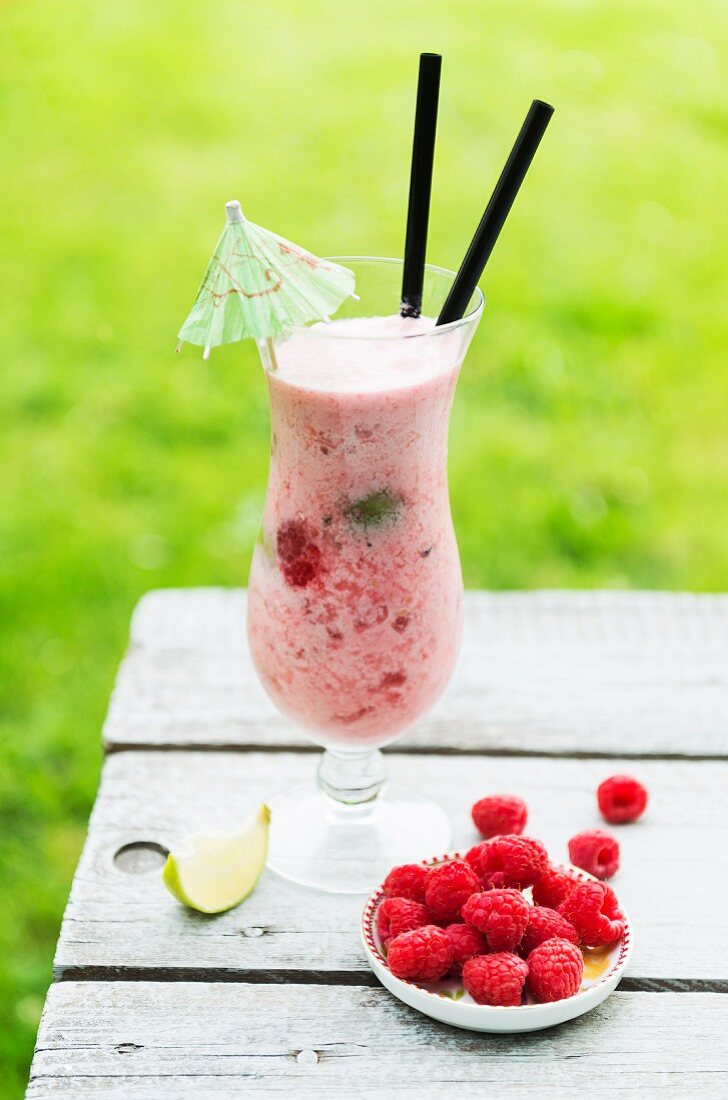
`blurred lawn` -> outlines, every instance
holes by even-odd
[[[134,602],[150,586],[244,584],[265,485],[268,417],[262,377],[251,347],[232,347],[203,362],[192,348],[174,358],[175,333],[190,305],[229,197],[239,196],[250,216],[319,253],[401,254],[417,52],[437,48],[445,57],[429,258],[456,267],[528,103],[535,94],[558,105],[554,122],[483,281],[489,306],[462,379],[453,422],[451,457],[452,502],[469,586],[613,586],[713,589],[726,588],[726,339],[719,323],[722,251],[726,243],[726,173],[719,147],[727,132],[716,54],[727,41],[719,2],[556,0],[336,3],[275,0],[249,7],[229,0],[11,2],[0,9],[2,194],[0,444],[0,881],[0,1095],[21,1096],[61,914],[97,782],[100,726]]]

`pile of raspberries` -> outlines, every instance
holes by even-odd
[[[518,1007],[527,992],[536,1003],[551,1002],[574,996],[581,987],[584,965],[581,947],[605,948],[621,940],[626,925],[615,892],[603,881],[583,880],[566,868],[551,864],[541,841],[521,835],[527,820],[526,804],[512,796],[491,796],[476,803],[472,810],[473,821],[486,839],[469,850],[463,859],[454,859],[432,866],[409,864],[393,868],[384,881],[382,901],[377,912],[377,930],[391,972],[398,978],[415,982],[432,982],[457,977],[477,1004]],[[617,840],[598,829],[574,836],[568,845],[571,862],[601,879],[611,877],[620,863]],[[648,794],[636,780],[618,775],[602,783],[596,795],[604,818],[614,823],[635,820],[644,810]],[[532,902],[522,892],[530,887]]]

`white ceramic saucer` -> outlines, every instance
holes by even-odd
[[[572,998],[544,1004],[531,1003],[516,1007],[495,1007],[476,1004],[457,980],[418,984],[396,978],[388,969],[376,929],[376,912],[384,896],[380,886],[367,900],[362,916],[361,933],[364,947],[370,966],[383,985],[395,996],[411,1007],[439,1021],[462,1028],[476,1031],[517,1033],[544,1029],[580,1016],[600,1004],[617,986],[628,962],[632,950],[633,932],[629,917],[625,914],[625,933],[618,943],[587,956],[584,979],[580,991]],[[427,866],[463,856],[459,852],[422,861]],[[561,865],[585,881],[593,877],[575,867]]]

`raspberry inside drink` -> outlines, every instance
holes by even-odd
[[[457,377],[465,348],[457,331],[436,331],[433,320],[391,317],[348,318],[296,332],[277,347],[278,370],[267,373],[271,404],[272,450],[269,482],[261,533],[253,558],[249,595],[249,637],[253,658],[264,686],[281,711],[308,729],[314,739],[328,746],[378,746],[401,734],[434,703],[448,682],[459,648],[462,622],[462,578],[449,507],[446,466],[448,422]]]

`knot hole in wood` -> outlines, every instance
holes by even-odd
[[[296,1056],[297,1063],[304,1065],[315,1065],[319,1062],[319,1057],[317,1052],[311,1049],[302,1049]]]
[[[160,869],[164,864],[169,853],[168,849],[158,843],[150,841],[136,841],[124,845],[115,852],[113,862],[118,869],[128,874],[146,874]]]

